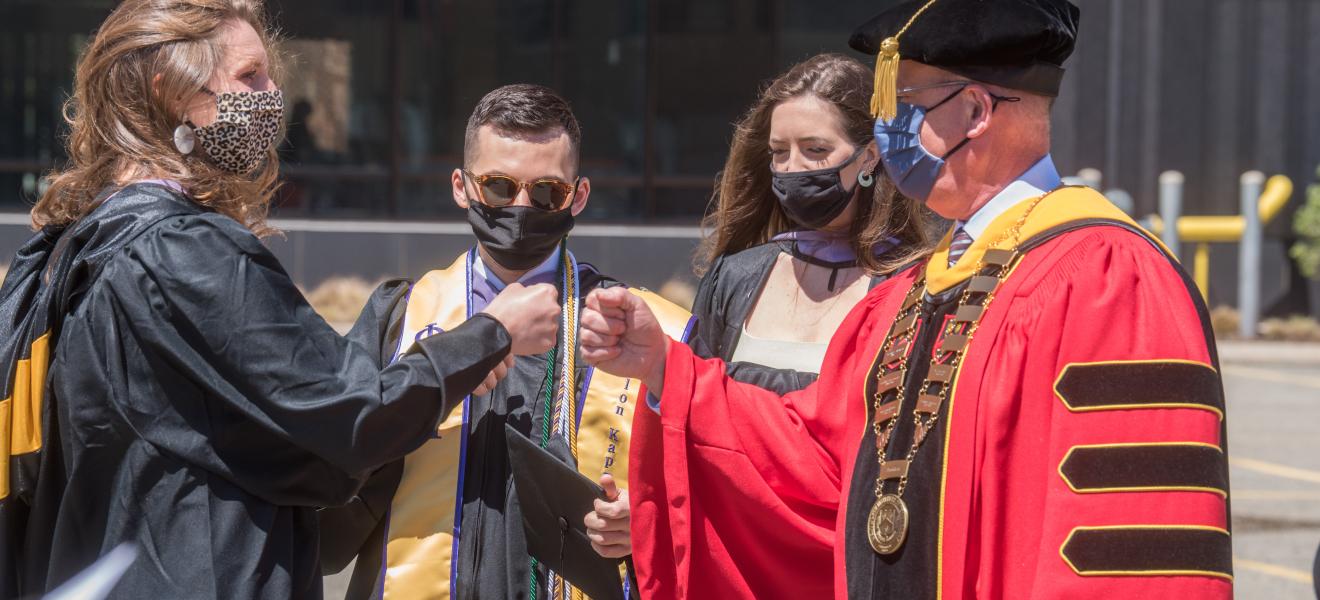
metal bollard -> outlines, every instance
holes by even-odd
[[[1115,188],[1103,192],[1107,199],[1118,208],[1130,216],[1134,214],[1135,201],[1129,193],[1121,189]]]
[[[1164,243],[1176,257],[1180,257],[1180,241],[1177,224],[1181,214],[1185,177],[1181,172],[1170,170],[1159,174],[1159,212],[1164,225],[1162,235]]]
[[[1264,174],[1259,171],[1250,171],[1243,174],[1240,179],[1240,192],[1241,212],[1244,222],[1243,234],[1239,244],[1239,335],[1246,340],[1256,338],[1260,313],[1260,268],[1262,239],[1263,235],[1259,206],[1259,201],[1265,179]]]
[[[1102,174],[1100,170],[1093,168],[1083,168],[1077,172],[1077,177],[1083,184],[1096,190],[1100,190],[1102,182]]]

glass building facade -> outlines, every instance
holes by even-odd
[[[451,203],[448,178],[459,162],[465,121],[480,96],[499,85],[526,81],[552,86],[572,102],[583,128],[582,171],[596,184],[585,221],[694,224],[708,202],[715,174],[723,164],[733,123],[767,81],[800,59],[825,50],[853,54],[845,45],[851,29],[895,0],[272,0],[266,2],[286,40],[289,135],[284,147],[286,185],[276,215],[290,217],[452,220],[462,217]],[[1300,185],[1311,180],[1320,157],[1320,35],[1320,1],[1300,0],[1072,0],[1082,10],[1081,31],[1054,113],[1053,157],[1064,174],[1091,166],[1104,172],[1103,187],[1131,193],[1138,216],[1156,212],[1158,173],[1172,168],[1186,174],[1188,214],[1238,213],[1237,177],[1249,169],[1288,174]],[[0,0],[0,211],[21,211],[37,194],[40,173],[60,162],[61,111],[78,51],[117,2],[113,0]],[[1286,219],[1277,219],[1269,231],[1287,240]]]
[[[733,124],[767,80],[796,61],[821,51],[851,52],[845,44],[851,28],[885,4],[874,0],[843,0],[827,3],[793,0],[268,0],[268,7],[285,38],[288,136],[283,149],[285,185],[275,214],[282,217],[461,219],[451,200],[449,174],[461,162],[463,130],[473,106],[488,90],[514,82],[547,84],[569,99],[582,125],[582,173],[593,180],[593,198],[583,218],[589,221],[695,223],[707,205],[715,174],[723,164]],[[41,173],[62,159],[60,106],[68,93],[78,50],[117,2],[110,0],[0,0],[0,210],[19,211],[37,195]]]

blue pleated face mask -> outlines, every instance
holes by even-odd
[[[964,140],[941,158],[932,154],[921,144],[920,131],[927,113],[940,107],[962,92],[962,87],[928,109],[904,102],[897,102],[897,113],[894,118],[888,121],[877,119],[874,132],[883,165],[898,190],[907,197],[922,202],[926,201],[948,157],[965,145],[968,140]]]
[[[965,138],[941,157],[934,156],[922,144],[920,138],[921,127],[926,115],[958,96],[968,86],[964,85],[927,109],[905,102],[897,102],[897,115],[890,121],[877,120],[873,130],[884,168],[900,192],[909,198],[922,202],[926,201],[948,158],[965,146],[972,138]],[[1015,102],[1020,98],[991,95],[994,101],[992,111],[1002,101]]]

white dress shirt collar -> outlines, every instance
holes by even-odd
[[[516,283],[528,284],[534,280],[543,280],[548,276],[553,280],[561,253],[560,248],[556,247],[552,254],[537,266],[523,274]],[[479,250],[473,264],[474,276],[479,277],[487,281],[496,292],[501,291],[508,285],[487,268]]]

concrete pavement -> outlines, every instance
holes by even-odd
[[[1302,599],[1315,598],[1311,578],[1312,562],[1320,542],[1320,368],[1308,366],[1268,366],[1225,363],[1223,367],[1228,404],[1229,447],[1237,598]]]

